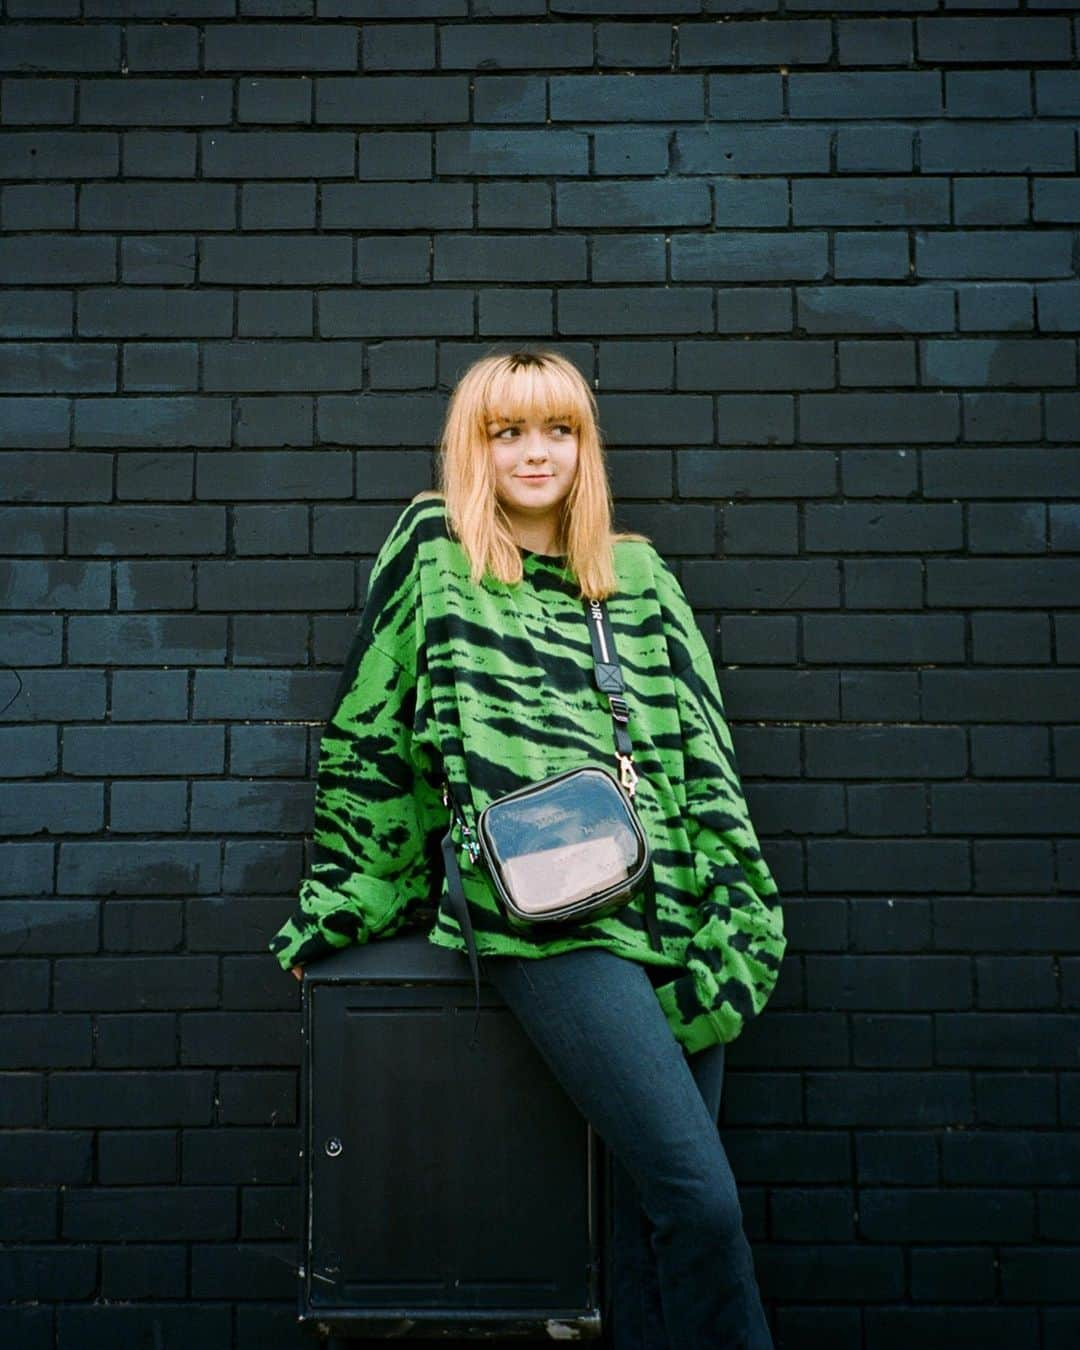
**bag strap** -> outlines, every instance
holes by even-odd
[[[612,720],[620,782],[633,803],[638,776],[632,765],[632,743],[628,731],[629,709],[613,631],[604,601],[584,597],[584,603],[592,649],[595,681],[599,690],[608,697]],[[479,842],[468,824],[447,777],[443,783],[443,803],[451,808],[450,825],[441,843],[451,908],[465,939],[475,991],[474,1021],[471,1046],[475,1041],[479,1012],[479,966],[471,917],[461,882],[460,868],[452,835],[455,821],[460,825],[463,841],[474,865],[481,855]],[[655,902],[655,877],[651,864],[646,874],[643,896],[643,905],[650,946],[659,953],[663,951]]]

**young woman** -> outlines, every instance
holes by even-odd
[[[444,779],[471,818],[502,795],[588,761],[615,771],[611,707],[596,686],[584,598],[604,599],[626,685],[637,812],[652,848],[656,911],[648,916],[638,895],[604,918],[583,918],[560,934],[511,925],[483,865],[461,849],[461,885],[483,970],[611,1153],[614,1185],[613,1350],[768,1350],[771,1344],[734,1180],[717,1126],[726,1045],[763,1009],[773,990],[786,945],[777,891],[748,814],[710,652],[678,580],[645,536],[612,530],[612,503],[592,390],[570,361],[545,350],[483,357],[466,371],[451,396],[441,447],[439,491],[419,493],[402,512],[374,563],[362,620],[352,643],[320,748],[313,858],[295,910],[269,944],[282,967],[294,973],[337,948],[394,934],[417,904],[440,896],[430,942],[465,952],[467,943],[447,901],[439,843],[449,828]]]

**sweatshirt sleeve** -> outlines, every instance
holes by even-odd
[[[776,983],[786,945],[778,889],[766,863],[748,812],[711,654],[695,624],[692,658],[674,677],[683,740],[687,824],[699,894],[700,923],[685,951],[687,974],[657,988],[657,994],[678,1039],[690,1052],[735,1039],[750,1019],[762,1011]]]
[[[351,644],[318,755],[311,864],[300,887],[295,909],[267,945],[283,969],[309,964],[339,948],[392,934],[404,923],[410,905],[431,895],[431,860],[422,805],[431,788],[419,783],[411,745],[417,697],[416,616],[413,603],[415,570],[403,556],[401,531],[393,531],[373,567],[364,614]]]

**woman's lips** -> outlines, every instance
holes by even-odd
[[[524,481],[544,481],[552,476],[548,474],[543,474],[541,475],[519,475],[518,477]]]

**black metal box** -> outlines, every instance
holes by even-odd
[[[484,981],[475,1046],[468,1048],[474,1021],[474,992],[465,956],[433,945],[420,932],[349,948],[313,965],[303,982],[301,1089],[302,1208],[299,1317],[334,1337],[588,1339],[601,1335],[601,1191],[607,1164],[601,1142],[564,1092],[493,987]]]

